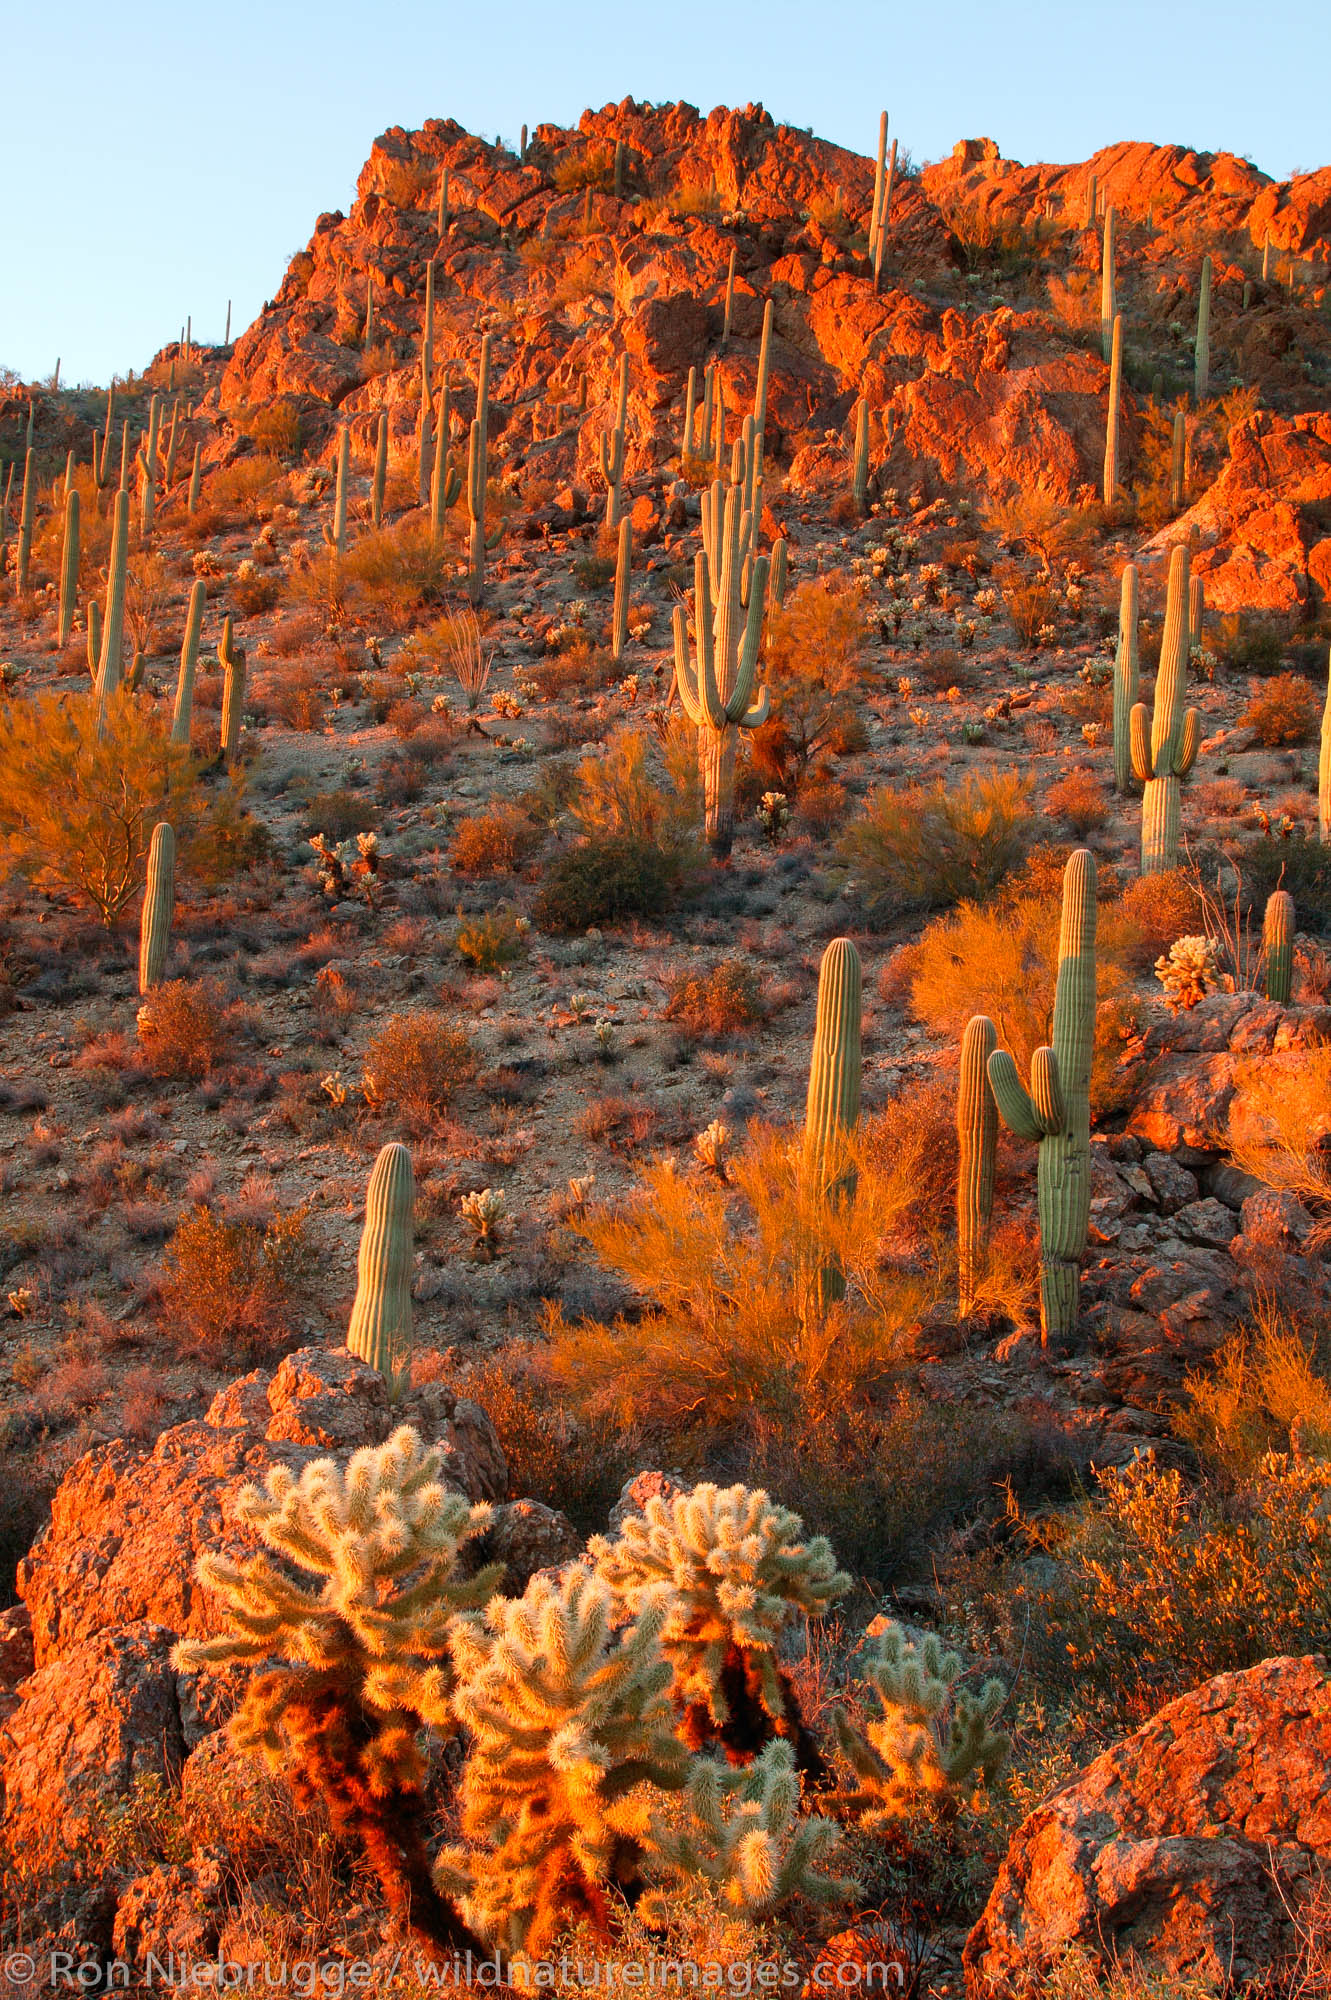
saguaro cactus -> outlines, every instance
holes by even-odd
[[[224,672],[221,736],[221,754],[225,763],[232,763],[238,751],[246,680],[246,651],[234,643],[232,633],[232,619],[227,615],[217,653]]]
[[[62,649],[68,642],[77,598],[80,538],[80,502],[77,490],[67,481],[64,511],[64,525],[57,636],[58,644]]]
[[[876,263],[877,240],[880,224],[885,172],[889,120],[887,110],[880,112],[878,143],[874,183],[868,233],[868,252],[871,263]]]
[[[1118,639],[1114,675],[1113,716],[1113,747],[1115,788],[1122,795],[1129,790],[1132,775],[1131,714],[1138,701],[1139,679],[1138,619],[1138,572],[1135,564],[1127,563],[1122,573]]]
[[[1102,242],[1101,303],[1101,337],[1103,357],[1108,363],[1111,359],[1117,314],[1116,293],[1116,211],[1112,205],[1106,209]]]
[[[174,829],[168,821],[154,826],[149,848],[145,895],[141,915],[139,969],[139,991],[142,996],[160,983],[166,960],[173,914],[176,843]]]
[[[773,303],[770,296],[765,304],[760,344],[753,413],[754,423],[754,441],[753,476],[756,481],[762,477],[765,446],[765,427],[768,403],[768,390],[773,312]]]
[[[161,397],[155,394],[150,401],[148,431],[137,461],[140,475],[141,535],[146,543],[154,525],[161,408]]]
[[[1199,718],[1196,708],[1184,708],[1190,635],[1189,614],[1189,555],[1186,545],[1177,545],[1171,553],[1164,629],[1148,740],[1146,706],[1139,701],[1130,712],[1130,733],[1133,770],[1144,786],[1140,868],[1143,875],[1170,870],[1177,866],[1181,813],[1180,780],[1194,767],[1199,737]]]
[[[987,1072],[988,1062],[998,1043],[993,1021],[979,1014],[969,1021],[962,1037],[956,1115],[959,1154],[957,1195],[958,1313],[963,1320],[972,1311],[986,1251],[994,1198],[998,1114]]]
[[[892,142],[889,156],[880,217],[873,248],[873,276],[875,293],[880,289],[882,268],[890,215],[897,163],[898,141],[894,138]]]
[[[726,346],[729,340],[733,313],[734,285],[736,270],[737,246],[732,243],[729,256],[724,306],[724,313],[722,337],[722,348]]]
[[[446,370],[440,393],[435,434],[435,453],[430,492],[431,530],[436,537],[443,535],[448,511],[461,494],[461,480],[452,464],[450,450],[450,409],[451,387]]]
[[[1118,487],[1118,453],[1122,368],[1122,316],[1115,314],[1110,339],[1110,367],[1103,476],[1103,500],[1106,508],[1113,507]]]
[[[620,520],[612,619],[612,657],[616,662],[620,659],[627,640],[629,596],[632,555],[632,524],[630,515],[626,514]]]
[[[196,442],[187,498],[187,513],[192,516],[196,511],[200,495],[202,470],[201,451],[201,444]]]
[[[34,523],[36,484],[34,449],[30,444],[25,452],[18,546],[17,582],[20,592],[26,592],[29,587],[31,547]]]
[[[778,610],[783,607],[788,573],[788,549],[785,537],[781,536],[773,545],[770,562],[769,601]]]
[[[870,426],[868,398],[861,396],[857,403],[852,488],[855,507],[860,514],[867,512],[868,498]]]
[[[741,486],[723,489],[718,481],[712,496],[721,513],[719,563],[713,564],[704,550],[695,557],[696,670],[690,663],[686,614],[682,605],[675,606],[674,625],[676,680],[682,706],[699,733],[699,760],[704,789],[706,838],[715,858],[726,859],[733,843],[735,765],[739,728],[758,728],[770,712],[766,690],[750,705],[765,610],[768,559],[758,556],[751,570],[747,619],[742,605]]]
[[[487,541],[485,529],[485,511],[488,476],[488,422],[491,337],[488,333],[482,338],[477,397],[477,412],[470,431],[467,488],[467,498],[470,526],[468,592],[473,606],[481,602],[484,586],[484,563],[486,550],[496,544],[502,533],[502,524]]]
[[[1282,1005],[1288,1005],[1290,1001],[1296,921],[1295,905],[1289,892],[1278,889],[1268,897],[1264,912],[1263,937],[1266,994],[1269,999]]]
[[[378,529],[383,521],[386,484],[388,445],[388,421],[387,412],[381,410],[377,420],[376,443],[371,498],[371,515],[373,528]]]
[[[189,746],[191,733],[193,692],[201,629],[206,597],[206,583],[199,577],[191,588],[182,647],[171,734],[172,744]]]
[[[117,494],[114,506],[111,548],[109,558],[106,610],[103,625],[98,677],[99,713],[104,710],[106,701],[120,684],[129,532],[129,494],[122,488]]]
[[[350,450],[350,427],[344,423],[340,428],[339,436],[333,518],[331,528],[325,523],[323,530],[324,540],[339,563],[346,551]]]
[[[1063,1340],[1074,1332],[1078,1313],[1078,1265],[1086,1243],[1090,1201],[1089,1152],[1089,1090],[1096,1006],[1096,872],[1093,854],[1081,848],[1073,853],[1065,867],[1052,1044],[1036,1050],[1032,1059],[1029,1091],[1022,1085],[1011,1053],[999,1048],[988,1057],[987,1073],[999,1114],[1016,1136],[1038,1142],[1037,1182],[1041,1256],[1041,1316],[1043,1341]]]
[[[396,1401],[409,1375],[413,1329],[411,1291],[413,1236],[414,1179],[410,1151],[397,1142],[383,1146],[370,1178],[358,1258],[358,1284],[347,1336],[347,1349],[381,1373],[389,1385],[390,1400]]]
[[[1210,322],[1212,279],[1212,260],[1207,254],[1202,262],[1197,327],[1195,345],[1194,400],[1199,407],[1206,399],[1209,389],[1210,343]]]
[[[861,1099],[862,970],[858,952],[850,940],[842,938],[829,942],[820,965],[814,1038],[812,1046],[803,1143],[803,1168],[825,1200],[836,1202],[854,1195],[855,1178],[845,1159],[845,1141],[858,1125]],[[845,1295],[844,1274],[827,1267],[820,1272],[820,1292],[825,1304]]]
[[[1180,409],[1175,412],[1173,427],[1171,457],[1171,512],[1176,515],[1183,510],[1186,497],[1187,450],[1186,423],[1184,411]]]
[[[623,493],[622,488],[626,443],[626,425],[628,386],[628,357],[626,353],[620,357],[617,385],[616,419],[613,429],[598,440],[598,456],[602,474],[607,486],[606,523],[609,528],[617,530],[623,509]]]

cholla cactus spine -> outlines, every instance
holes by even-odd
[[[617,662],[621,657],[628,638],[629,597],[632,557],[632,522],[629,513],[624,513],[619,524],[612,619],[612,657]]]
[[[1144,787],[1141,844],[1141,874],[1169,871],[1178,865],[1181,805],[1180,780],[1192,770],[1200,736],[1198,710],[1184,707],[1190,634],[1189,554],[1186,545],[1178,545],[1171,551],[1165,621],[1148,744],[1145,704],[1136,703],[1129,718],[1133,768]]]
[[[1131,714],[1138,701],[1139,685],[1138,607],[1138,572],[1135,564],[1129,563],[1124,566],[1121,585],[1118,639],[1114,672],[1113,717],[1113,745],[1115,788],[1121,794],[1128,792],[1132,775]]]
[[[679,1791],[687,1777],[687,1753],[673,1732],[666,1694],[671,1672],[659,1648],[666,1607],[658,1591],[626,1628],[615,1630],[615,1601],[607,1584],[579,1563],[553,1579],[537,1574],[520,1600],[492,1599],[484,1614],[456,1618],[450,1636],[457,1682],[453,1708],[474,1739],[460,1787],[461,1828],[468,1845],[444,1851],[436,1875],[445,1891],[462,1894],[468,1920],[499,1945],[538,1957],[572,1917],[583,1916],[604,1934],[608,1929],[606,1886],[618,1861],[641,1846],[650,1821],[643,1786]]]
[[[154,827],[149,848],[145,893],[141,916],[138,983],[140,995],[145,995],[161,982],[168,949],[174,908],[176,841],[174,830],[169,822],[160,822]]]
[[[68,643],[77,598],[80,540],[80,503],[78,491],[68,481],[65,495],[63,540],[58,618],[57,644],[62,648]]]
[[[1037,1194],[1041,1245],[1041,1312],[1043,1340],[1062,1339],[1074,1332],[1078,1314],[1079,1262],[1086,1243],[1090,1206],[1089,1091],[1096,1007],[1096,869],[1090,851],[1074,851],[1065,868],[1052,1045],[1037,1049],[1032,1059],[1029,1092],[1021,1083],[1011,1054],[1002,1048],[991,1054],[986,1067],[999,1114],[1016,1136],[1038,1142]]]
[[[1266,995],[1269,999],[1281,1005],[1290,1004],[1296,918],[1293,899],[1289,892],[1278,889],[1268,897],[1264,913],[1263,938]]]
[[[990,1727],[1006,1695],[1002,1683],[991,1679],[975,1696],[957,1687],[963,1664],[957,1654],[946,1651],[935,1634],[925,1633],[918,1644],[908,1641],[901,1627],[891,1623],[877,1638],[865,1664],[865,1678],[881,1708],[881,1715],[861,1730],[842,1710],[833,1717],[838,1744],[860,1783],[845,1798],[868,1831],[898,1823],[921,1798],[933,1798],[955,1812],[976,1789],[980,1779],[990,1785],[1009,1751],[1009,1738]]]
[[[739,729],[756,729],[768,718],[769,704],[765,690],[750,706],[764,614],[769,561],[763,556],[752,560],[746,621],[743,612],[742,594],[744,561],[741,539],[747,525],[742,515],[743,488],[736,484],[725,490],[718,480],[712,491],[712,503],[718,522],[719,567],[703,550],[696,555],[694,600],[697,665],[690,663],[686,614],[681,604],[674,611],[676,682],[684,711],[699,733],[699,760],[703,779],[706,838],[716,858],[725,859],[733,843],[735,764]]]
[[[193,692],[201,630],[206,598],[206,583],[199,577],[191,587],[181,654],[171,734],[172,744],[189,746],[191,732]]]
[[[231,616],[225,618],[218,648],[218,657],[224,673],[221,731],[221,756],[229,764],[235,759],[239,746],[246,680],[246,651],[234,643]]]
[[[415,1194],[411,1155],[406,1146],[396,1142],[383,1146],[370,1177],[358,1257],[358,1284],[347,1336],[347,1349],[383,1375],[389,1386],[390,1399],[396,1401],[410,1372],[413,1329],[411,1286],[413,1241],[412,1222]]]
[[[707,1756],[694,1760],[685,1793],[686,1818],[655,1814],[651,1823],[646,1871],[654,1880],[672,1881],[693,1896],[699,1883],[708,1883],[722,1905],[744,1919],[761,1920],[798,1894],[814,1902],[845,1901],[858,1893],[858,1883],[823,1872],[842,1842],[841,1830],[833,1820],[800,1813],[801,1784],[789,1744],[774,1740],[741,1772],[730,1772]],[[668,1897],[654,1890],[639,1902],[638,1913],[646,1923],[664,1925],[669,1917]]]
[[[959,1151],[957,1202],[959,1315],[964,1320],[973,1308],[986,1250],[994,1198],[998,1116],[987,1073],[988,1060],[998,1044],[994,1024],[987,1016],[977,1015],[966,1025],[961,1044],[956,1117]]]
[[[735,1757],[754,1752],[773,1732],[803,1736],[793,1691],[778,1666],[775,1649],[784,1627],[797,1617],[821,1616],[849,1586],[825,1538],[804,1539],[800,1517],[772,1502],[767,1492],[738,1485],[724,1490],[709,1482],[671,1498],[652,1495],[641,1514],[628,1514],[615,1541],[595,1537],[587,1547],[597,1573],[633,1615],[641,1615],[666,1585],[660,1641],[673,1673],[672,1695],[692,1745],[719,1739]]]

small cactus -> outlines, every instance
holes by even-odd
[[[174,830],[169,822],[160,822],[154,827],[149,848],[146,886],[140,926],[139,993],[143,996],[160,983],[165,965],[174,908],[176,842]]]
[[[1186,419],[1183,410],[1179,409],[1174,414],[1171,453],[1171,512],[1176,515],[1183,510],[1186,497],[1187,445]]]
[[[413,1334],[411,1287],[413,1241],[412,1220],[415,1195],[411,1156],[405,1144],[391,1143],[381,1149],[370,1179],[358,1258],[358,1284],[347,1336],[347,1349],[383,1375],[389,1386],[390,1399],[396,1402],[409,1375]]]
[[[1289,892],[1278,889],[1268,897],[1264,913],[1263,936],[1266,994],[1269,999],[1281,1005],[1290,1003],[1296,918],[1293,899]]]
[[[838,1743],[860,1782],[843,1800],[858,1813],[865,1831],[880,1831],[902,1820],[921,1799],[932,1798],[952,1816],[982,1782],[992,1782],[1009,1751],[1009,1739],[991,1725],[1006,1696],[1002,1683],[991,1679],[974,1695],[961,1688],[962,1660],[945,1649],[935,1634],[926,1632],[918,1642],[909,1640],[901,1627],[890,1623],[872,1643],[864,1675],[880,1706],[881,1715],[861,1730],[840,1710],[832,1717]]]
[[[870,416],[868,398],[861,395],[856,406],[856,428],[853,460],[852,491],[855,508],[862,515],[867,511],[869,475]]]
[[[488,1187],[463,1196],[460,1205],[460,1212],[473,1230],[473,1250],[482,1261],[493,1261],[496,1254],[503,1226],[507,1205],[504,1191]]]

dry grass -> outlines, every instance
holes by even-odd
[[[137,1029],[139,1046],[152,1072],[158,1076],[197,1081],[209,1076],[233,1054],[236,1039],[237,1010],[229,1005],[215,984],[204,981],[175,980],[155,988],[139,1008]]]
[[[720,1038],[756,1024],[765,1017],[759,985],[747,962],[729,958],[702,972],[683,974],[672,983],[664,1016],[677,1024],[696,1039]]]
[[[756,733],[753,748],[755,765],[778,786],[796,793],[810,769],[825,753],[842,747],[857,724],[863,730],[856,698],[860,688],[866,635],[864,597],[859,585],[816,578],[800,583],[780,610],[768,614],[763,675],[773,706],[769,721]]]
[[[1282,673],[1265,682],[1239,719],[1240,726],[1252,729],[1255,742],[1267,748],[1303,744],[1312,741],[1320,723],[1320,706],[1310,684],[1295,674]]]
[[[845,827],[837,851],[852,873],[870,919],[881,922],[907,909],[938,908],[965,898],[989,895],[1021,858],[1030,815],[1030,781],[1010,770],[968,774],[955,785],[909,786],[897,791],[883,786],[870,793],[860,816]]]
[[[1320,1044],[1283,1057],[1271,1057],[1243,1065],[1238,1072],[1236,1092],[1230,1108],[1227,1139],[1232,1163],[1271,1186],[1318,1205],[1331,1202],[1331,1045]]]
[[[223,1365],[244,1363],[277,1350],[299,1331],[298,1312],[312,1264],[312,1252],[306,1236],[304,1210],[289,1211],[263,1226],[245,1221],[224,1221],[201,1208],[178,1226],[167,1253],[161,1289],[161,1309],[184,1351]]]
[[[1048,788],[1043,801],[1043,810],[1049,816],[1066,822],[1080,839],[1104,826],[1114,810],[1113,803],[1092,771],[1084,769],[1070,772]]]
[[[1198,1371],[1188,1379],[1189,1404],[1175,1420],[1175,1430],[1227,1479],[1253,1477],[1266,1453],[1295,1451],[1321,1459],[1331,1458],[1331,1381],[1328,1377],[1325,1337],[1290,1324],[1270,1302],[1259,1304],[1256,1328],[1235,1337],[1206,1369]]]
[[[367,1102],[377,1113],[397,1113],[411,1130],[426,1130],[444,1113],[458,1087],[475,1073],[476,1061],[467,1037],[442,1013],[423,1011],[419,1013],[392,1015],[366,1049],[364,1061],[364,1089]]]
[[[512,872],[523,864],[543,842],[544,832],[520,807],[500,802],[485,812],[459,820],[450,851],[450,866],[459,873],[476,878]]]

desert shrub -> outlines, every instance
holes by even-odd
[[[613,188],[614,172],[614,150],[603,144],[590,144],[565,151],[554,165],[552,178],[557,192],[565,193],[589,187],[600,190]]]
[[[1076,770],[1069,773],[1050,787],[1045,796],[1044,809],[1049,816],[1066,821],[1079,838],[1104,825],[1113,810],[1111,802],[1095,775],[1090,770]]]
[[[1229,1109],[1228,1144],[1233,1164],[1268,1184],[1314,1204],[1331,1203],[1331,1044],[1324,1043],[1241,1065],[1236,1075],[1236,1090]]]
[[[237,574],[232,577],[228,586],[232,603],[237,611],[243,616],[257,616],[266,613],[276,605],[281,595],[281,584],[279,579],[271,574],[256,571],[252,573]]]
[[[1271,892],[1280,886],[1294,898],[1299,929],[1331,934],[1331,846],[1309,838],[1301,827],[1288,838],[1270,835],[1244,843],[1238,857],[1241,870],[1244,905],[1255,913],[1258,919]]]
[[[215,984],[205,981],[175,980],[155,987],[139,1008],[137,1030],[139,1044],[151,1070],[158,1076],[194,1080],[204,1079],[230,1057],[236,1038],[236,1016]]]
[[[655,1132],[659,1115],[651,1102],[640,1096],[606,1093],[588,1102],[577,1119],[579,1135],[613,1153],[631,1153],[645,1145]]]
[[[320,832],[331,840],[344,841],[359,833],[373,831],[377,827],[379,815],[373,802],[359,793],[340,789],[332,792],[313,794],[308,801],[303,818],[303,828],[307,836]]]
[[[854,1201],[828,1202],[821,1177],[806,1170],[797,1137],[774,1129],[755,1133],[728,1164],[730,1187],[709,1176],[685,1176],[669,1161],[648,1168],[637,1192],[623,1205],[592,1210],[569,1224],[600,1260],[639,1295],[641,1311],[610,1324],[551,1317],[550,1367],[553,1378],[585,1413],[670,1438],[730,1436],[765,1418],[801,1433],[828,1428],[835,1410],[864,1403],[889,1386],[938,1287],[929,1253],[940,1237],[937,1214],[920,1195],[929,1177],[928,1131],[897,1106],[848,1140],[844,1165],[858,1174]],[[831,1267],[844,1274],[846,1297],[832,1301],[824,1278]],[[910,1255],[897,1262],[885,1246],[910,1241]]]
[[[573,932],[634,917],[649,919],[663,915],[678,894],[682,877],[678,862],[649,840],[611,835],[588,838],[550,863],[533,906],[533,919],[541,929],[552,932]]]
[[[518,807],[499,802],[483,813],[464,818],[458,823],[450,851],[450,865],[457,872],[472,876],[486,876],[514,871],[543,843],[544,832]]]
[[[417,208],[433,197],[437,180],[437,169],[429,162],[413,159],[394,159],[383,168],[381,189],[384,200],[397,209],[408,210]]]
[[[1188,1378],[1189,1402],[1174,1420],[1175,1432],[1196,1449],[1208,1468],[1239,1481],[1256,1475],[1267,1452],[1297,1452],[1324,1460],[1331,1458],[1331,1387],[1325,1331],[1299,1329],[1272,1307],[1260,1308],[1256,1328],[1239,1333],[1206,1367]]]
[[[245,410],[239,421],[259,452],[273,458],[293,458],[299,456],[303,441],[303,427],[299,407],[289,399],[280,399]]]
[[[426,1128],[446,1109],[458,1087],[474,1075],[476,1063],[468,1038],[441,1013],[426,1011],[392,1015],[366,1049],[364,1060],[364,1089],[367,1102],[376,1112],[397,1112],[413,1127]]]
[[[1059,608],[1051,577],[1045,574],[1029,575],[1013,563],[1002,563],[994,572],[1002,591],[1004,605],[1019,638],[1026,647],[1033,649],[1039,644],[1041,633],[1056,623]]]
[[[1256,742],[1267,748],[1307,743],[1313,739],[1320,721],[1320,706],[1310,685],[1298,675],[1283,672],[1271,678],[1253,698],[1240,719],[1240,725],[1252,729]]]
[[[1098,1692],[1121,1709],[1149,1714],[1169,1698],[1220,1672],[1241,1670],[1277,1654],[1304,1654],[1321,1648],[1331,1613],[1331,1464],[1271,1453],[1246,1477],[1223,1491],[1208,1483],[1190,1489],[1180,1472],[1147,1459],[1101,1473],[1095,1494],[1071,1513],[1026,1523],[1028,1537],[1057,1561],[1052,1582],[1024,1586],[1014,1579],[1016,1618],[1029,1610],[1035,1661],[1052,1677],[1074,1678],[1079,1690]]]
[[[242,457],[210,474],[204,483],[203,496],[209,510],[226,518],[236,516],[256,519],[269,517],[276,506],[290,503],[292,498],[290,478],[278,458],[264,455]]]
[[[316,668],[302,663],[266,673],[252,700],[256,709],[273,715],[293,729],[310,732],[321,731],[326,716],[327,700],[322,677]]]
[[[568,804],[570,814],[584,835],[617,837],[652,842],[664,851],[681,857],[694,845],[701,809],[695,732],[678,724],[655,742],[641,729],[617,730],[602,750],[580,762]]]
[[[866,631],[863,592],[857,584],[834,587],[824,578],[802,581],[788,596],[784,607],[769,614],[762,677],[771,698],[772,715],[754,737],[754,763],[780,787],[796,791],[817,757],[836,747],[859,717],[854,702],[860,684]]]
[[[1202,921],[1201,905],[1195,877],[1187,870],[1175,869],[1130,880],[1119,897],[1101,905],[1098,932],[1099,949],[1122,962],[1129,970],[1146,973],[1177,938],[1197,933]]]
[[[519,927],[520,920],[508,913],[489,913],[461,920],[454,940],[459,956],[477,972],[489,974],[522,957],[524,949],[523,931]]]
[[[418,607],[443,600],[454,567],[443,540],[433,535],[428,521],[413,513],[399,522],[370,531],[354,541],[340,563],[340,585],[351,605],[403,623]]]
[[[1049,574],[1058,564],[1086,557],[1099,522],[1097,510],[1067,507],[1044,489],[1023,490],[985,509],[984,520],[991,533],[1010,544],[1025,546],[1039,557],[1049,583]],[[1000,567],[995,573],[1000,586],[1014,579],[1010,568]]]
[[[702,972],[686,972],[672,983],[664,1015],[698,1038],[718,1037],[759,1022],[765,1015],[758,983],[749,965],[743,960],[727,959]]]
[[[134,697],[122,692],[110,698],[100,734],[96,698],[90,693],[67,697],[44,695],[11,701],[0,713],[0,764],[7,777],[0,794],[0,833],[12,868],[35,886],[72,895],[93,907],[106,925],[112,924],[140,887],[153,825],[168,819],[183,838],[204,816],[196,784],[198,765],[188,749],[171,744],[165,727]]]
[[[566,696],[589,693],[605,685],[616,670],[608,650],[595,647],[583,636],[567,646],[545,654],[526,669],[526,675],[546,701],[554,701]],[[576,719],[581,727],[586,728],[580,717]]]
[[[1212,622],[1212,638],[1222,667],[1237,673],[1260,675],[1277,675],[1281,671],[1285,650],[1283,626],[1258,613],[1241,612],[1224,614]]]
[[[797,804],[797,818],[800,829],[818,838],[825,837],[843,824],[849,811],[850,797],[845,787],[826,774],[816,772],[801,786]]]
[[[588,591],[603,588],[610,582],[615,573],[616,561],[613,556],[596,553],[589,553],[577,559],[573,566],[573,576],[578,589]]]
[[[870,920],[883,922],[909,909],[932,909],[969,897],[989,895],[1020,858],[1030,815],[1029,781],[1012,772],[968,774],[955,786],[878,788],[869,795],[861,814],[846,827],[838,843],[839,854],[852,871]]]
[[[287,1211],[263,1226],[247,1221],[224,1221],[201,1207],[178,1225],[166,1253],[160,1291],[161,1313],[185,1350],[217,1365],[268,1356],[298,1337],[313,1253],[307,1237],[305,1210]]]

